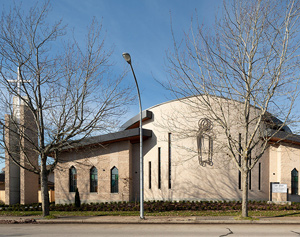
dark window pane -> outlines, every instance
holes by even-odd
[[[291,173],[291,194],[296,195],[298,195],[298,171],[294,168]]]
[[[71,192],[75,192],[77,187],[77,173],[76,168],[72,166],[69,171],[69,191]]]
[[[96,167],[92,167],[90,171],[90,192],[97,192],[98,190],[98,180],[97,169]]]
[[[118,169],[115,167],[111,169],[111,193],[118,193]]]

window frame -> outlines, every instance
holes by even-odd
[[[98,191],[98,171],[96,167],[94,165],[90,170],[90,192],[93,193],[97,193]]]
[[[115,165],[111,170],[110,175],[111,181],[110,185],[111,183],[111,193],[119,193],[119,172],[117,167]],[[113,174],[114,170],[118,171],[117,172],[116,174]],[[113,185],[113,181],[115,181],[115,182]]]
[[[298,184],[299,173],[297,169],[295,167],[291,172],[291,195],[298,195],[298,188],[299,182]]]
[[[77,169],[73,166],[71,166],[69,170],[69,192],[76,192],[77,186]]]

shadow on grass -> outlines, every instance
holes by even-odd
[[[297,212],[292,213],[288,213],[274,216],[275,217],[286,217],[291,216],[300,215],[300,211]]]

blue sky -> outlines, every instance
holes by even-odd
[[[133,65],[141,91],[142,102],[143,110],[152,106],[169,100],[172,97],[153,79],[165,80],[168,76],[165,70],[165,60],[166,50],[172,47],[172,40],[170,18],[170,14],[172,15],[173,29],[177,38],[182,38],[184,31],[188,31],[191,23],[191,17],[195,15],[196,8],[199,21],[207,26],[211,24],[214,19],[217,8],[222,5],[222,0],[126,0],[83,0],[51,0],[52,11],[49,13],[50,21],[55,21],[61,18],[70,29],[74,28],[76,38],[80,42],[86,33],[86,28],[91,22],[94,16],[100,22],[102,19],[103,27],[103,32],[106,38],[106,45],[108,48],[114,46],[114,52],[110,60],[114,63],[114,69],[116,73],[120,72],[125,69],[129,69],[129,66],[122,57],[122,52],[127,52],[131,54]],[[138,103],[133,105],[123,120],[125,121],[139,112]],[[36,0],[28,0],[24,1],[14,0],[18,4],[22,4],[24,11],[35,4]],[[1,4],[0,6],[5,8],[13,5],[13,1],[0,0]],[[130,71],[124,80],[129,83],[133,83],[133,78]]]
[[[122,52],[127,52],[131,54],[134,69],[140,87],[143,109],[146,109],[157,104],[167,101],[171,99],[171,95],[155,81],[155,78],[161,81],[167,80],[168,75],[165,70],[166,51],[172,48],[173,43],[171,32],[170,16],[172,16],[172,26],[177,39],[182,39],[184,32],[189,30],[191,23],[191,18],[196,16],[196,10],[199,23],[207,27],[211,27],[218,9],[222,7],[222,0],[50,0],[52,9],[49,15],[49,19],[50,23],[62,19],[64,23],[68,25],[69,29],[74,28],[76,38],[79,42],[83,39],[94,16],[99,22],[102,21],[106,44],[107,48],[114,47],[114,52],[111,57],[116,74],[120,73],[125,69],[129,70],[129,66],[122,57]],[[32,6],[36,4],[37,0],[0,0],[0,10],[7,9],[15,3],[20,4],[25,12]],[[128,114],[122,119],[124,123],[133,116],[139,113],[138,100],[136,103],[130,107]],[[125,79],[125,83],[135,84],[130,70]]]

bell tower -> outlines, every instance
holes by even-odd
[[[37,203],[38,201],[39,175],[28,170],[38,169],[38,155],[35,151],[34,147],[38,144],[37,129],[33,113],[24,102],[17,97],[13,97],[13,115],[5,115],[5,148],[6,146],[5,155],[5,203],[8,205],[12,205],[17,203],[24,204]]]

